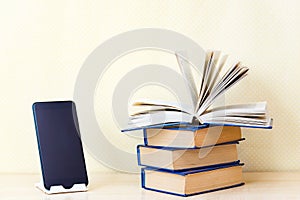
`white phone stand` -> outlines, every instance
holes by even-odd
[[[84,192],[88,190],[86,185],[84,183],[80,184],[74,184],[72,188],[68,189],[65,189],[62,185],[52,186],[50,188],[50,190],[49,190],[44,187],[43,180],[39,181],[41,182],[35,184],[35,188],[36,187],[42,191],[47,194],[54,194],[63,193],[80,192]]]

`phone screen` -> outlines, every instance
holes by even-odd
[[[70,188],[75,184],[83,183],[88,184],[88,181],[84,156],[82,146],[78,122],[75,105],[72,101],[64,101],[60,102],[39,102],[33,104],[33,109],[36,131],[38,142],[41,165],[43,177],[44,185],[46,189],[50,189],[50,186],[61,185],[66,188]]]

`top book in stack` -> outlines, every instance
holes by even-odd
[[[188,106],[173,102],[168,102],[160,100],[139,100],[134,102],[133,106],[140,109],[136,112],[131,114],[129,120],[129,127],[125,131],[133,130],[139,128],[143,129],[156,124],[167,124],[176,122],[186,124],[195,124],[225,125],[246,127],[265,128],[272,128],[272,119],[267,116],[266,102],[253,103],[216,107],[212,107],[213,103],[230,88],[246,76],[249,69],[241,64],[240,62],[235,63],[224,75],[221,75],[227,59],[227,55],[222,55],[220,51],[209,51],[206,56],[205,65],[204,63],[200,85],[197,85],[194,80],[191,66],[183,56],[176,54],[177,61],[184,80],[191,97],[193,104]],[[202,66],[198,66],[200,71],[201,71]]]

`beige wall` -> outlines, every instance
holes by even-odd
[[[167,1],[155,0],[149,1],[143,0],[113,1],[29,1],[8,1],[0,3],[0,96],[0,158],[1,162],[0,172],[39,172],[39,165],[36,140],[31,110],[31,104],[35,101],[58,99],[72,99],[75,79],[82,64],[91,51],[104,41],[115,35],[129,30],[146,27],[164,28],[176,31],[186,35],[196,41],[206,49],[219,49],[241,60],[251,68],[249,75],[241,84],[233,89],[226,98],[227,103],[242,103],[267,100],[271,115],[275,119],[273,131],[259,130],[244,130],[244,136],[248,139],[240,145],[240,159],[247,163],[245,170],[300,170],[300,136],[299,132],[300,110],[299,100],[300,96],[298,80],[300,76],[300,28],[299,1],[251,0],[238,1],[230,0],[225,1],[213,0]],[[96,161],[86,152],[89,171],[109,170]],[[127,144],[118,143],[118,133],[114,132],[109,139],[123,149],[133,149]],[[115,130],[113,121],[109,122],[107,129]]]

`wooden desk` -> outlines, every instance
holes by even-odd
[[[223,199],[256,199],[300,199],[300,172],[290,173],[278,173],[268,172],[266,173],[244,173],[244,178],[246,185],[241,187],[200,195],[190,197],[186,198],[173,196],[141,189],[140,184],[140,175],[134,174],[112,173],[104,173],[92,174],[89,176],[90,182],[88,192],[66,194],[46,195],[34,187],[34,183],[39,181],[39,176],[35,174],[0,174],[0,200],[13,200],[17,199],[28,200],[83,200],[115,199],[117,200],[124,199],[128,199],[133,200],[137,199],[141,200],[168,199]]]

